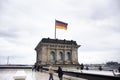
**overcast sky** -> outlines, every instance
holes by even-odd
[[[82,46],[78,49],[78,53],[79,63],[104,63],[108,61],[116,61],[120,63],[120,0],[0,0],[0,64],[6,64],[8,56],[9,56],[9,64],[34,64],[36,60],[36,53],[34,49],[43,37],[44,38],[49,38],[47,37],[54,39],[55,25],[55,19],[68,23],[68,28],[67,30],[57,29],[57,38],[60,39],[72,40],[76,41],[78,45]]]

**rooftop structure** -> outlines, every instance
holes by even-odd
[[[59,64],[65,65],[66,64],[78,64],[78,48],[81,46],[77,44],[76,41],[70,40],[65,40],[65,39],[63,40],[57,39],[43,38],[36,47],[35,49],[37,53],[37,55],[36,62],[42,64],[46,65],[47,64],[51,64],[51,63],[56,65]]]

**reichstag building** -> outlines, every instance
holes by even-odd
[[[74,64],[78,64],[78,48],[81,46],[77,44],[76,41],[70,40],[65,40],[65,39],[63,40],[57,39],[43,38],[36,47],[35,49],[37,54],[36,61],[36,62],[41,64],[44,65],[52,64],[57,65],[62,65],[71,64],[69,65]]]

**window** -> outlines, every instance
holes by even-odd
[[[55,59],[55,53],[52,51],[51,50],[50,56],[50,60],[54,61]]]
[[[63,58],[63,54],[64,53],[60,52],[59,51],[58,60],[62,60]]]
[[[70,52],[67,52],[66,58],[67,60],[71,60],[71,56]]]

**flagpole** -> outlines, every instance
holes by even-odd
[[[7,66],[9,63],[9,55],[7,58]]]
[[[56,19],[55,21],[55,40],[56,38]]]

